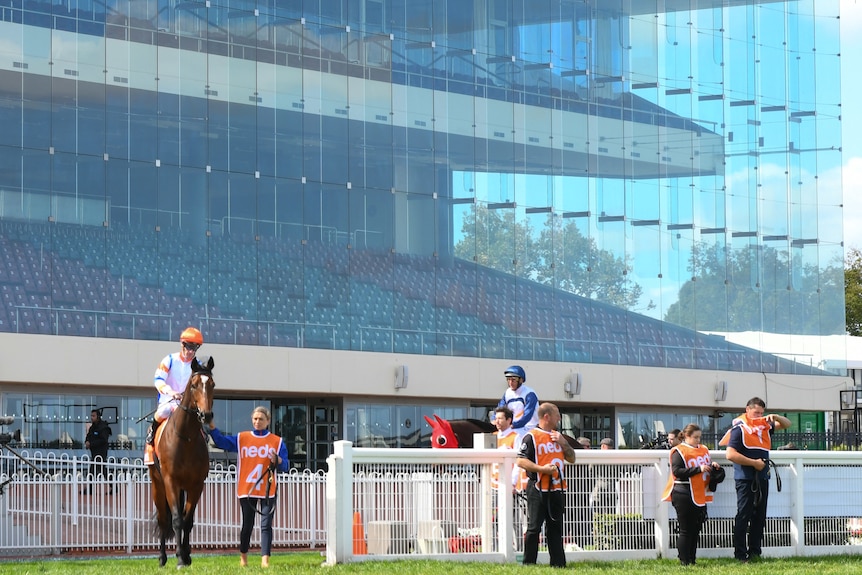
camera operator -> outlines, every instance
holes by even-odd
[[[671,449],[681,443],[681,435],[682,433],[680,429],[676,428],[667,433],[667,449]]]
[[[656,438],[650,440],[646,443],[643,436],[640,437],[642,444],[641,449],[670,449],[671,447],[668,442],[668,438],[667,434],[658,431]]]

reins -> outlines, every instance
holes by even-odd
[[[774,469],[775,474],[777,491],[781,493],[782,487],[781,477],[778,472],[778,469],[775,463],[770,459],[765,460],[767,472],[767,477],[766,481],[767,485],[770,477],[771,473]],[[761,487],[759,478],[756,474],[754,479],[751,483],[751,489],[755,505],[758,505],[762,497]]]
[[[249,493],[254,492],[258,487],[265,477],[267,480],[267,484],[265,490],[266,495],[263,499],[269,509],[268,515],[274,514],[275,508],[270,502],[276,498],[278,489],[278,483],[275,479],[275,464],[271,463],[266,470],[252,487]],[[255,507],[255,512],[262,516],[266,515]],[[273,494],[270,496],[270,485],[274,486]]]

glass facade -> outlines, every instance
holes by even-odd
[[[181,1],[0,0],[0,331],[174,341],[181,327],[200,324],[208,342],[439,355],[792,373],[821,373],[814,365],[741,347],[707,331],[823,335],[844,333],[838,0],[762,1],[641,2],[565,0],[233,0]]]

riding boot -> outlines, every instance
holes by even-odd
[[[144,457],[144,463],[147,465],[153,465],[155,461],[154,451],[155,453],[154,442],[156,430],[160,423],[154,419],[148,428],[145,442]]]
[[[146,444],[153,446],[154,442],[155,434],[160,422],[158,420],[154,419],[148,429],[146,439]]]

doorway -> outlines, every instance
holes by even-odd
[[[327,471],[326,459],[332,452],[332,444],[341,438],[340,414],[342,410],[341,401],[328,398],[311,398],[306,400],[286,400],[272,403],[273,421],[272,429],[274,433],[282,437],[288,450],[291,468],[299,470]]]

